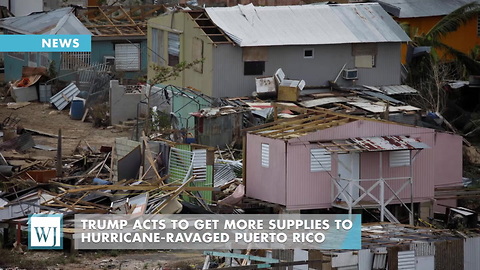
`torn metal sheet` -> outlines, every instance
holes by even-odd
[[[405,150],[410,150],[430,148],[429,146],[422,142],[417,139],[409,137],[403,136],[378,136],[380,137],[355,138],[349,139],[363,149],[367,151],[382,151]]]
[[[252,114],[258,116],[259,116],[265,119],[271,114],[273,113],[273,108],[267,108],[263,109],[257,110],[252,110]]]
[[[36,145],[32,148],[48,151],[54,151],[57,149],[54,147],[44,145],[40,145],[38,144]]]
[[[392,85],[388,86],[381,86],[380,89],[382,92],[388,95],[410,94],[418,94],[418,91],[415,89],[407,85]]]
[[[142,158],[140,146],[137,146],[137,147],[120,159],[118,161],[118,180],[131,179],[135,179],[138,175],[139,169],[141,165]]]
[[[338,103],[345,102],[348,100],[344,97],[325,97],[327,98],[322,98],[311,100],[300,102],[301,105],[308,108],[319,106],[321,106],[333,103]]]
[[[73,83],[71,83],[55,95],[50,98],[50,103],[54,104],[57,109],[59,110],[63,110],[73,99],[73,98],[77,96],[80,92],[79,88]]]
[[[386,101],[390,102],[392,104],[396,105],[400,104],[404,104],[405,103],[401,101],[388,96],[382,93],[373,91],[362,91],[361,93],[365,95],[366,95]]]
[[[367,102],[347,102],[347,104],[357,107],[372,113],[381,113],[386,111],[387,109],[387,104],[382,102],[373,103],[365,100]],[[388,111],[391,112],[414,111],[418,111],[422,109],[410,105],[406,105],[404,106],[388,106]]]

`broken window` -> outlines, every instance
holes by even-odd
[[[159,65],[163,65],[165,64],[164,55],[164,31],[159,29],[153,28],[152,29],[152,50],[150,51],[151,59],[152,62]]]
[[[246,47],[241,51],[243,51],[244,71],[244,75],[263,75],[265,68],[265,61],[267,61],[268,55],[268,48],[264,47]]]
[[[180,35],[175,33],[169,32],[168,35],[168,65],[170,66],[174,66],[180,63]]]
[[[140,43],[129,43],[127,44],[115,44],[115,69],[121,71],[136,71],[140,70],[140,61],[141,57],[140,52]]]
[[[311,58],[309,59],[314,58],[314,49],[312,48],[308,48],[310,49],[304,49],[304,58],[308,58],[306,59]]]
[[[90,67],[91,57],[91,53],[89,52],[62,52],[61,55],[61,70],[76,70],[80,68]]]
[[[244,62],[244,75],[263,75],[263,74],[265,70],[265,62],[263,61],[254,61],[250,62]]]
[[[269,144],[263,143],[261,145],[261,163],[262,167],[268,168],[269,166]]]
[[[313,149],[310,149],[310,172],[330,171],[331,169],[331,154],[326,150],[322,148],[317,148]]]
[[[376,63],[377,45],[378,44],[372,43],[367,43],[363,44],[353,44],[352,47],[352,54],[354,57],[355,63],[355,67],[358,68],[371,68],[375,67]]]
[[[194,39],[193,37],[192,48],[192,61],[204,59],[203,58],[203,40],[200,39],[195,37]],[[203,62],[200,62],[193,66],[193,69],[198,72],[201,73],[203,73]]]
[[[390,167],[397,167],[406,166],[410,166],[410,150],[402,150],[398,151],[391,151],[389,155]]]

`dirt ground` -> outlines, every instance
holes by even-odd
[[[193,250],[149,251],[134,250],[126,251],[119,251],[115,250],[107,251],[81,251],[75,254],[68,254],[61,251],[28,251],[24,253],[19,253],[4,250],[0,261],[0,269],[14,269],[18,270],[23,269],[72,270],[122,269],[125,270],[157,270],[161,269],[166,270],[184,270],[197,269],[203,265],[204,258],[202,251]],[[3,257],[8,255],[9,258]]]
[[[202,265],[204,258],[201,251],[118,251],[112,250],[93,252],[81,251],[73,255],[58,251],[30,251],[20,253],[4,249],[0,251],[0,269],[73,269],[77,270],[84,269],[162,269],[194,269],[192,265]],[[102,146],[112,146],[116,137],[127,137],[131,136],[131,131],[124,131],[113,128],[95,128],[92,123],[69,119],[68,108],[60,112],[49,104],[33,102],[27,106],[15,110],[7,108],[8,98],[0,102],[0,122],[8,116],[20,118],[19,124],[25,128],[56,135],[61,128],[62,134],[63,156],[70,156],[80,141],[85,140],[90,146],[98,149]],[[56,157],[56,151],[50,151],[31,149],[25,154],[39,159]],[[57,138],[35,135],[34,139],[35,143],[56,148]],[[2,151],[5,156],[14,151]]]
[[[124,131],[113,128],[95,128],[92,123],[70,119],[68,108],[60,112],[50,104],[44,103],[33,102],[29,105],[15,110],[7,108],[7,102],[0,102],[0,121],[10,116],[15,117],[20,119],[19,125],[27,129],[37,130],[41,132],[57,135],[60,128],[63,136],[62,147],[63,145],[62,154],[65,156],[70,156],[75,148],[81,140],[85,140],[90,146],[98,148],[101,146],[112,146],[116,137],[129,137],[132,131]],[[34,138],[35,143],[52,147],[56,147],[57,143],[57,138],[36,135]],[[28,154],[52,157],[56,155],[56,151],[48,151],[31,149]]]

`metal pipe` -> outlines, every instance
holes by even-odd
[[[380,163],[379,172],[380,190],[380,198],[381,210],[380,221],[383,222],[384,222],[385,209],[384,198],[384,186],[383,177],[383,152],[380,152],[379,163]]]

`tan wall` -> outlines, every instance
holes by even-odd
[[[202,29],[196,28],[197,24],[193,20],[189,14],[181,12],[172,14],[166,15],[153,18],[148,21],[148,47],[153,48],[151,39],[152,35],[151,30],[153,28],[164,30],[163,43],[164,51],[159,53],[164,59],[168,59],[168,31],[174,31],[180,33],[180,61],[193,62],[193,39],[197,38],[203,41],[203,72],[201,73],[193,69],[186,70],[177,78],[163,83],[184,87],[191,87],[199,90],[208,95],[212,94],[213,54],[213,45],[209,38],[204,35]],[[149,53],[148,62],[149,60],[148,77],[149,81],[154,76],[154,72],[151,66],[151,50]]]

